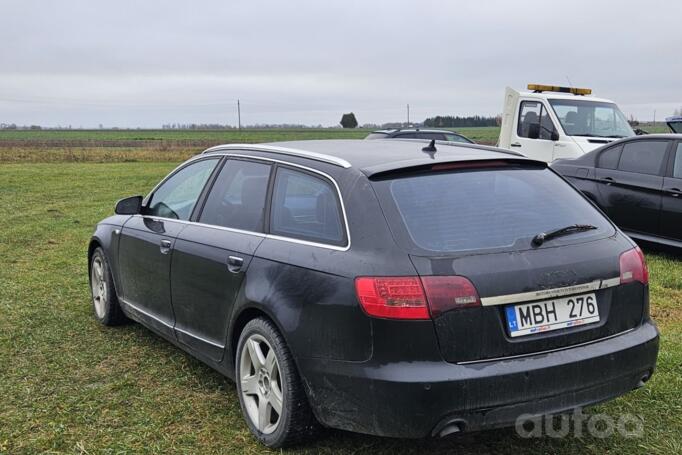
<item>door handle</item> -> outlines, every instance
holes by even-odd
[[[170,252],[172,243],[171,240],[166,239],[162,239],[160,243],[160,252],[163,254],[167,254]]]
[[[229,271],[233,273],[238,273],[240,272],[244,262],[243,258],[235,256],[229,256],[227,262],[227,266]]]
[[[516,142],[514,143],[509,144],[512,146],[510,147],[522,147],[522,145],[520,143]]]
[[[613,178],[609,177],[606,177],[601,180],[605,183],[607,184],[605,185],[610,185],[615,182]]]
[[[670,194],[671,196],[676,198],[680,197],[680,194],[682,194],[682,191],[678,188],[671,188],[667,190]]]

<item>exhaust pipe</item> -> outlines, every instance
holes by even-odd
[[[442,438],[453,434],[460,433],[464,431],[466,425],[464,421],[460,419],[454,419],[450,421],[442,424],[442,426],[438,432],[437,431],[437,436]]]

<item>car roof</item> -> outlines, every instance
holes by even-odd
[[[652,134],[644,134],[640,135],[621,138],[615,141],[610,142],[607,144],[605,146],[632,141],[637,141],[655,139],[678,140],[682,140],[682,134],[676,133],[654,133]]]
[[[404,168],[440,163],[483,160],[518,159],[532,161],[518,153],[493,147],[474,144],[456,143],[444,141],[435,141],[436,152],[432,154],[421,150],[432,141],[419,139],[379,139],[374,141],[356,140],[317,140],[278,142],[261,145],[268,147],[275,147],[290,150],[299,150],[319,156],[335,158],[347,163],[351,167],[357,168],[369,176],[377,173]]]
[[[658,140],[682,140],[682,134],[668,133],[657,133],[653,134],[646,134],[622,138],[609,142],[579,157],[567,159],[565,161],[573,161],[579,164],[583,159],[589,162],[595,159],[598,154],[607,149],[617,145],[635,141]]]
[[[442,133],[460,135],[461,137],[461,134],[454,131],[440,129],[418,128],[394,128],[392,129],[384,129],[372,131],[372,133],[390,134],[400,132],[419,132],[438,133]]]
[[[469,161],[510,159],[535,162],[516,152],[495,147],[475,144],[440,141],[431,141],[422,139],[381,139],[370,141],[357,139],[353,140],[313,140],[278,142],[259,144],[228,144],[216,146],[206,150],[201,154],[220,153],[228,153],[239,154],[247,151],[255,152],[254,157],[263,153],[275,155],[280,159],[284,156],[330,164],[342,168],[356,168],[368,176],[381,172],[440,163]],[[423,151],[431,142],[435,144],[436,152]],[[536,162],[545,166],[544,162]]]

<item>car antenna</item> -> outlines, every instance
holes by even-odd
[[[437,153],[437,149],[435,146],[435,139],[432,139],[429,144],[428,146],[422,148],[422,151],[429,154],[430,158],[433,159],[435,154],[436,151]]]

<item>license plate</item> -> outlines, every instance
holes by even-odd
[[[517,305],[510,305],[505,308],[510,335],[514,337],[555,330],[597,322],[600,320],[596,297],[594,293]]]

